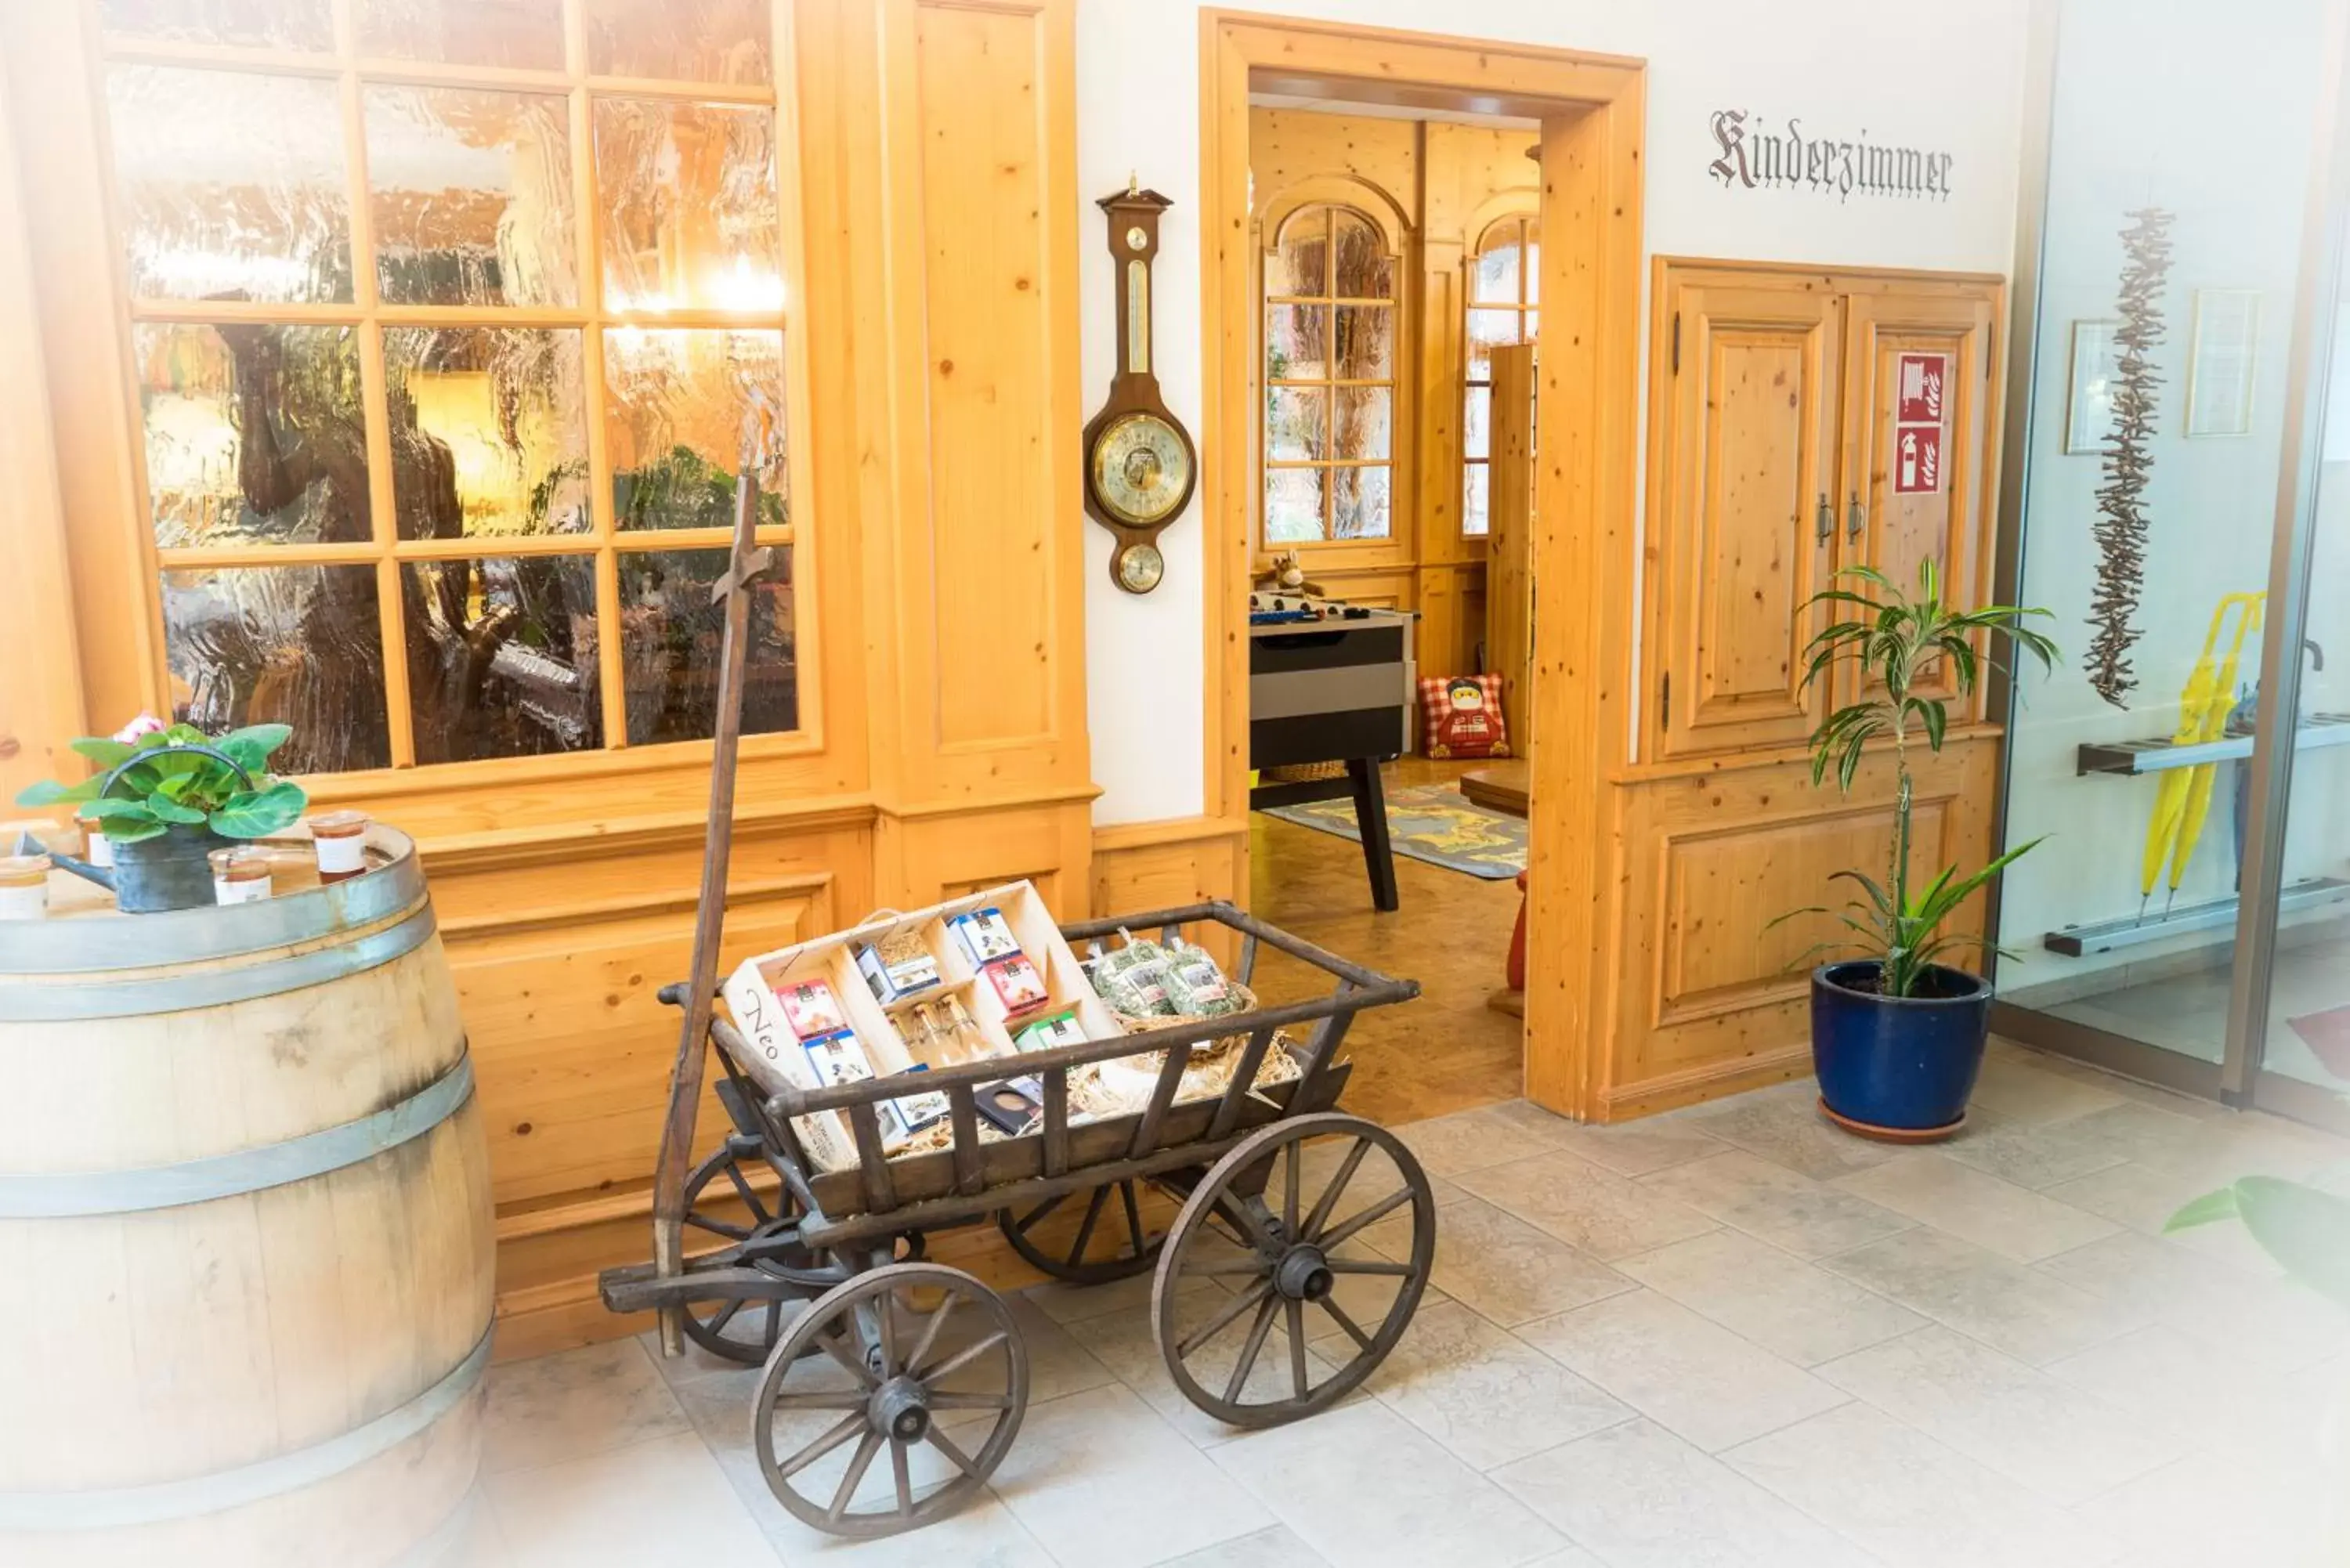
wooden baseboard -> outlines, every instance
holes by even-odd
[[[1597,1121],[1604,1123],[1629,1120],[1805,1076],[1811,1071],[1811,1046],[1805,1040],[1729,1061],[1716,1062],[1606,1090],[1599,1096]]]

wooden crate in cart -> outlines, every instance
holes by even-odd
[[[1418,984],[1377,974],[1219,902],[1055,927],[1033,890],[1018,883],[791,948],[745,965],[768,988],[821,976],[859,1038],[901,1042],[898,1010],[856,981],[858,948],[916,931],[940,960],[939,994],[962,996],[993,1053],[950,1064],[876,1061],[877,1077],[815,1087],[780,1067],[739,971],[710,1031],[724,1076],[715,1088],[733,1129],[687,1180],[683,1271],[665,1275],[651,1262],[604,1272],[602,1300],[613,1311],[678,1310],[685,1334],[712,1353],[765,1367],[749,1414],[761,1469],[780,1503],[810,1526],[847,1536],[892,1535],[953,1511],[982,1489],[1014,1440],[1028,1397],[1027,1358],[1016,1321],[999,1294],[968,1273],[923,1260],[931,1231],[993,1221],[1024,1256],[1055,1277],[1088,1283],[1153,1271],[1153,1333],[1173,1384],[1200,1409],[1238,1427],[1279,1425],[1326,1407],[1368,1377],[1406,1330],[1431,1269],[1437,1212],[1429,1181],[1408,1147],[1381,1127],[1335,1110],[1350,1069],[1338,1053],[1357,1012],[1416,997]],[[1310,999],[1124,1033],[1093,993],[1073,949],[1141,931],[1166,942],[1210,926],[1235,934],[1243,986],[1265,947],[1303,963],[1331,989]],[[1018,1052],[975,962],[945,936],[946,921],[983,909],[1000,910],[1053,994],[1043,1012],[1071,1006],[1098,1039]],[[981,1104],[1011,1073],[1025,1082],[1040,1108],[1032,1127],[998,1126]],[[943,1096],[947,1110],[928,1147],[910,1143],[899,1103],[913,1093]]]

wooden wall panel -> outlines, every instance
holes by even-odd
[[[1091,911],[1097,916],[1143,911],[1216,899],[1245,905],[1247,826],[1201,816],[1168,822],[1124,825],[1095,830]],[[1220,931],[1194,935],[1227,963],[1237,957],[1237,941]]]
[[[1616,1120],[1779,1080],[1808,1070],[1808,948],[1837,930],[1827,916],[1801,918],[1773,928],[1776,916],[1814,904],[1837,909],[1860,890],[1829,879],[1835,871],[1856,867],[1883,882],[1891,834],[1892,769],[1889,757],[1871,756],[1846,798],[1831,786],[1814,789],[1799,752],[1742,764],[1631,779],[1617,787],[1623,823],[1618,877],[1621,963],[1598,1119]],[[2000,737],[1985,732],[1952,738],[1941,757],[1918,756],[1910,874],[1929,877],[1945,865],[1978,866],[1990,855]],[[1950,929],[1981,931],[1979,898]]]
[[[920,171],[924,359],[929,369],[927,523],[931,567],[929,601],[937,665],[937,738],[943,750],[1031,744],[1056,730],[1056,686],[1051,656],[1057,593],[1074,590],[1050,572],[1052,535],[1069,520],[1055,514],[1055,462],[1068,453],[1039,421],[1052,402],[1054,306],[1037,285],[1047,260],[1048,155],[1039,106],[1042,29],[1036,15],[926,4],[916,8],[917,106]]]

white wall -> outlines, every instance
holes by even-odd
[[[1717,257],[2004,272],[2012,264],[2026,0],[1953,0],[1924,7],[1866,0],[1267,0],[1288,14],[1642,57],[1649,63],[1646,216],[1650,252]],[[1079,182],[1083,196],[1084,377],[1089,410],[1104,394],[1115,369],[1113,275],[1093,199],[1124,185],[1130,171],[1176,203],[1164,221],[1157,279],[1159,372],[1169,404],[1198,435],[1201,381],[1199,22],[1196,0],[1082,0],[1077,17]],[[1165,586],[1139,599],[1108,582],[1107,530],[1087,526],[1090,718],[1099,824],[1187,815],[1201,809],[1202,533],[1197,503],[1160,537],[1169,566]],[[1834,196],[1797,190],[1725,189],[1706,172],[1717,151],[1708,123],[1716,109],[1746,109],[1777,129],[1796,116],[1808,134],[1869,139],[1951,154],[1948,201]]]
[[[2046,931],[2137,914],[2145,838],[2158,787],[2154,779],[2076,774],[2078,744],[2170,735],[2219,596],[2267,588],[2277,494],[2289,337],[2319,85],[2324,0],[2070,0],[2060,37],[2024,525],[2022,600],[2055,612],[2050,629],[2072,657],[2054,680],[2030,676],[2011,743],[2010,842],[2043,835],[2048,840],[2005,876],[2002,940],[2027,961],[2002,969],[2003,985],[2021,990],[2213,942],[2208,934],[2072,960],[2042,950]],[[2062,452],[2073,320],[2114,317],[2125,211],[2151,203],[2175,212],[2173,262],[2162,300],[2168,335],[2153,358],[2162,378],[2147,501],[2151,530],[2133,660],[2138,683],[2120,711],[2092,691],[2080,667],[2097,554],[2090,532],[2101,460]],[[2189,439],[2184,435],[2189,342],[2197,288],[2255,288],[2263,295],[2251,436]],[[2350,814],[2340,804],[2350,753],[2310,753],[2298,775],[2287,875],[2340,872]],[[2241,770],[2223,764],[2178,902],[2222,897],[2233,889],[2232,805]],[[2334,658],[2312,695],[2337,711],[2350,696],[2350,621],[2338,592],[2320,588],[2310,628]],[[2332,505],[2326,526],[2341,541],[2350,464],[2330,463],[2324,493]],[[2260,677],[2258,638],[2248,639],[2238,684]],[[2167,873],[2152,899],[2157,913],[2166,900]]]

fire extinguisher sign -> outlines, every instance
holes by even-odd
[[[1942,456],[1948,356],[1940,353],[1903,353],[1898,356],[1893,463],[1893,490],[1896,494],[1936,493],[1943,490]]]

